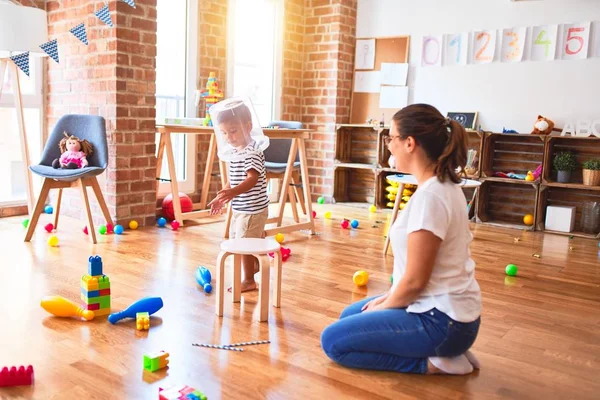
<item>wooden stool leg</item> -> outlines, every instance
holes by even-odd
[[[40,215],[44,208],[44,203],[48,195],[51,185],[52,181],[48,178],[44,179],[42,187],[34,209],[29,222],[24,242],[29,242],[31,239],[38,221]]]
[[[216,307],[216,315],[220,317],[223,316],[224,300],[224,276],[225,262],[230,253],[221,251],[218,256],[216,265],[217,273],[217,278]]]
[[[57,199],[56,208],[54,212],[55,212],[54,229],[57,230],[58,228],[58,223],[60,210],[62,195],[63,189],[61,188],[60,187]]]
[[[259,290],[259,307],[260,305],[258,322],[263,322],[268,321],[269,305],[269,298],[270,260],[267,255],[262,255],[260,256],[255,256],[258,258],[260,267],[260,277],[261,275]]]
[[[281,299],[281,290],[282,268],[282,256],[280,251],[274,252],[275,257],[273,261],[274,271],[274,282],[275,286],[273,290],[273,298],[272,302],[273,306],[279,308]]]
[[[234,254],[233,277],[232,291],[233,295],[233,303],[240,302],[241,300],[241,268],[242,256],[238,254]]]

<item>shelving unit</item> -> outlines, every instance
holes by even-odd
[[[513,172],[517,174],[525,174],[529,171],[533,171],[544,161],[544,144],[546,137],[539,135],[493,133],[487,132],[485,136],[482,154],[481,173],[481,178],[492,178],[496,172]],[[515,181],[515,179],[507,178],[497,178],[506,181]]]
[[[539,183],[499,178],[485,178],[480,187],[477,200],[476,215],[476,222],[496,226],[508,227],[527,230],[534,230],[535,224],[528,226],[523,223],[523,216],[531,213],[536,221],[537,206],[539,187]]]

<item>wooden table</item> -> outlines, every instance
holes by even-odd
[[[163,155],[166,151],[169,174],[175,219],[183,226],[185,219],[192,219],[210,216],[210,209],[207,209],[208,195],[213,165],[217,154],[217,145],[216,136],[212,127],[181,125],[166,125],[157,125],[157,130],[160,134],[160,138],[158,151],[156,176],[159,180],[162,170]],[[310,130],[302,129],[263,129],[264,134],[271,139],[291,139],[290,153],[288,159],[286,171],[284,175],[279,201],[279,209],[277,215],[269,218],[267,224],[277,223],[277,227],[265,229],[267,237],[280,232],[284,233],[300,230],[310,230],[311,234],[315,233],[312,212],[311,195],[308,177],[308,169],[305,140],[309,138]],[[194,211],[182,213],[171,138],[171,134],[210,135],[209,149],[201,193],[201,200],[199,204],[194,204]],[[301,172],[301,179],[307,215],[307,220],[283,226],[283,215],[288,196],[288,188],[290,184],[294,163],[298,150]],[[225,162],[219,161],[222,188],[227,184],[228,169]],[[228,207],[228,215],[224,237],[228,237],[231,214],[231,207]]]

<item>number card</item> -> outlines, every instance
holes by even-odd
[[[422,51],[421,64],[423,67],[432,66],[441,66],[442,52],[443,36],[424,36],[423,38]]]
[[[501,62],[519,62],[522,60],[524,51],[527,28],[522,28],[504,29],[502,35],[502,41]]]
[[[488,30],[484,31],[475,31],[473,34],[473,62],[476,64],[481,64],[490,63],[493,61],[496,47],[496,30]]]
[[[550,61],[555,59],[558,27],[558,25],[544,25],[542,26],[536,26],[532,27],[530,61]]]
[[[466,65],[468,56],[468,40],[469,36],[468,33],[461,33],[457,34],[453,34],[445,35],[445,48],[444,53],[445,57],[444,64],[449,66],[456,65]]]
[[[570,24],[564,24],[563,29],[562,60],[572,60],[587,59],[590,35],[590,29],[591,23],[587,21],[586,23]]]

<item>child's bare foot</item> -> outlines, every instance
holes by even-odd
[[[241,292],[246,292],[256,290],[258,286],[254,280],[250,281],[242,281],[241,284]],[[232,287],[230,287],[226,290],[231,293],[232,291]]]

